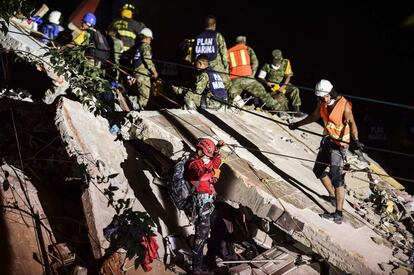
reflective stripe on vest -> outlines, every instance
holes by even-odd
[[[134,39],[136,38],[136,34],[133,32],[128,30],[124,30],[120,29],[121,30],[118,30],[119,35],[121,36],[128,37]]]
[[[344,125],[343,118],[345,107],[348,102],[344,97],[341,97],[336,104],[331,112],[328,118],[328,106],[326,103],[322,103],[320,107],[320,113],[324,123],[324,134],[328,135],[335,140],[331,140],[336,144],[345,147],[349,147],[350,135],[350,128],[348,124]],[[349,103],[351,108],[352,108],[351,103]]]
[[[250,76],[253,72],[251,66],[249,53],[248,55],[248,48],[247,46],[242,44],[238,44],[228,50],[230,63],[229,61],[229,68],[230,76],[229,74],[230,79],[238,78],[240,76]]]

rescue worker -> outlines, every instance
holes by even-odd
[[[67,45],[69,47],[82,46],[86,46],[85,56],[87,57],[91,64],[97,67],[101,67],[101,61],[107,59],[107,55],[109,57],[110,53],[110,49],[107,40],[98,30],[94,28],[97,20],[95,15],[92,13],[86,13],[83,18],[81,24],[81,31],[77,37],[72,42]],[[100,46],[96,44],[100,42]]]
[[[119,34],[113,30],[112,31],[111,29],[107,31],[107,35],[108,35],[110,39],[109,41],[111,49],[111,54],[110,61],[114,63],[114,67],[110,72],[113,78],[117,81],[119,81],[120,71],[119,72],[120,60],[123,49],[123,43],[119,36]]]
[[[258,67],[258,60],[255,53],[252,48],[246,45],[246,36],[238,36],[236,39],[236,45],[228,50],[229,58],[230,78],[232,82],[231,88],[229,90],[229,98],[234,102],[232,103],[241,107],[244,103],[240,96],[243,91],[246,91],[250,93],[254,96],[260,99],[269,107],[274,110],[278,110],[282,109],[284,104],[280,102],[267,93],[263,85],[254,78]]]
[[[47,39],[46,38],[42,39],[43,44],[49,45],[52,41],[56,39],[59,33],[63,31],[65,29],[60,25],[61,17],[61,12],[57,11],[52,11],[49,15],[48,19],[49,23],[45,24],[42,28],[42,33],[51,39]]]
[[[272,50],[272,64],[264,64],[261,69],[258,76],[259,80],[267,87],[270,92],[272,96],[281,97],[285,97],[290,99],[293,110],[299,116],[303,115],[300,111],[301,101],[298,88],[290,84],[291,77],[293,76],[293,70],[292,72],[290,61],[287,59],[283,58],[282,53],[279,49]],[[289,107],[286,101],[285,106],[283,106],[283,110],[288,111]]]
[[[207,56],[203,54],[197,56],[195,63],[196,70],[198,71],[195,82],[195,88],[191,90],[183,87],[179,87],[173,86],[173,91],[177,94],[181,94],[186,91],[184,98],[185,104],[187,109],[206,108],[218,109],[224,105],[218,101],[227,101],[228,95],[221,77],[220,74],[215,71],[211,70],[209,66],[209,61]]]
[[[210,227],[210,216],[214,209],[214,202],[216,195],[214,184],[216,184],[220,174],[221,155],[220,150],[224,143],[221,139],[216,146],[210,138],[202,138],[196,145],[196,155],[186,163],[184,172],[185,178],[191,185],[195,185],[195,208],[196,218],[194,223],[195,229],[195,236],[192,248],[192,256],[193,254],[192,264],[193,274],[199,274],[202,272],[203,250],[204,244],[209,235]]]
[[[124,52],[135,46],[137,37],[139,37],[142,30],[146,27],[144,23],[134,20],[133,17],[135,11],[135,7],[131,4],[126,3],[123,7],[121,11],[121,17],[116,19],[111,23],[110,28],[111,29],[115,30],[118,34],[123,43],[123,52]]]
[[[221,77],[224,82],[226,89],[230,89],[231,82],[228,73],[229,69],[227,48],[225,40],[222,34],[216,31],[216,19],[214,15],[210,15],[206,17],[205,26],[205,30],[195,38],[194,51],[195,57],[201,54],[206,55],[208,58],[211,69],[220,72]]]
[[[319,178],[328,192],[329,196],[321,196],[326,200],[336,206],[336,211],[332,213],[327,213],[322,215],[323,218],[333,221],[339,224],[342,223],[343,217],[342,213],[345,195],[344,182],[343,167],[346,160],[346,154],[350,144],[350,138],[352,135],[353,145],[356,149],[363,150],[363,145],[358,139],[358,130],[352,112],[352,104],[343,97],[338,95],[333,89],[333,86],[330,81],[323,79],[316,84],[315,93],[319,100],[315,109],[309,116],[302,120],[289,124],[289,129],[294,130],[301,126],[314,122],[322,117],[324,125],[324,133],[325,137],[322,139],[320,148],[313,170],[316,177]],[[325,171],[329,163],[330,168],[329,175]]]
[[[151,43],[153,39],[153,35],[152,31],[148,28],[143,28],[140,34],[141,39],[141,43],[136,51],[133,59],[134,63],[134,70],[135,78],[130,81],[130,84],[137,82],[138,92],[138,96],[134,96],[130,95],[129,97],[133,106],[134,110],[144,110],[146,107],[149,100],[151,87],[151,78],[156,79],[158,78],[158,73],[152,60],[152,54]]]

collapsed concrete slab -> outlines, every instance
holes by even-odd
[[[108,197],[104,194],[110,183],[118,188],[114,193],[114,200],[123,199],[131,199],[133,210],[147,212],[156,224],[157,241],[160,246],[159,254],[162,259],[165,251],[162,238],[178,228],[188,224],[186,217],[177,213],[168,198],[164,187],[156,184],[156,176],[152,174],[152,170],[143,160],[133,142],[114,141],[116,137],[110,134],[107,120],[100,117],[96,117],[84,109],[80,103],[63,98],[58,105],[56,119],[56,124],[66,147],[68,154],[76,159],[79,165],[85,167],[85,180],[88,185],[84,190],[82,200],[92,247],[95,258],[99,258],[105,255],[105,250],[109,247],[109,243],[105,237],[103,231],[113,219],[116,212],[108,203]],[[108,182],[99,182],[100,178],[115,174],[119,174]]]
[[[41,42],[30,36],[30,30],[26,29],[24,25],[19,24],[18,20],[12,18],[10,23],[8,26],[8,30],[7,35],[0,31],[0,46],[6,50],[10,50],[28,62],[32,62],[36,64],[36,68],[40,71],[44,71],[52,81],[52,85],[48,90],[44,91],[44,96],[43,101],[48,104],[51,104],[57,96],[65,94],[70,85],[62,76],[58,76],[50,62],[50,57],[45,55],[48,51],[48,47]]]
[[[5,164],[1,164],[0,169],[0,181],[1,185],[0,192],[0,238],[2,246],[2,254],[0,258],[2,273],[7,274],[44,274],[44,268],[43,264],[45,259],[48,259],[47,251],[47,247],[51,244],[55,242],[53,233],[51,229],[38,197],[36,189],[27,177],[18,169],[12,166]]]
[[[123,129],[124,137],[141,139],[165,154],[165,147],[170,148],[167,156],[175,160],[183,155],[183,141],[190,149],[197,138],[208,136],[218,139],[222,139],[228,144],[233,145],[225,153],[221,177],[217,187],[219,195],[228,202],[249,207],[257,216],[270,220],[297,240],[309,246],[335,266],[347,272],[366,274],[377,274],[383,272],[377,264],[394,260],[391,248],[374,243],[370,238],[377,235],[371,225],[357,215],[352,207],[345,205],[345,221],[341,226],[319,218],[320,214],[334,209],[319,197],[326,192],[321,183],[313,175],[312,168],[320,138],[299,132],[291,133],[286,127],[250,114],[236,114],[228,112],[171,110],[144,112],[132,114],[140,121],[132,127],[128,126]],[[369,180],[367,175],[360,174],[356,177],[347,174],[346,179],[347,185],[365,192],[369,192]],[[321,132],[323,128],[316,124],[311,124],[307,128],[314,131]]]

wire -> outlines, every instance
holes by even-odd
[[[369,102],[385,105],[401,108],[403,109],[414,110],[414,106],[410,105],[375,99],[365,97],[355,96],[349,94],[341,93],[343,95],[349,98]],[[161,63],[189,69],[196,70],[193,66],[183,64],[176,62],[168,61],[159,59],[142,57],[142,58],[154,61],[156,63]],[[257,80],[257,78],[249,76],[245,76],[234,74],[224,71],[211,70],[218,73],[223,74],[230,76],[235,76],[241,78]],[[298,85],[294,85],[288,82],[287,86],[294,86],[302,90],[314,92],[315,90],[314,88],[310,88],[305,86]],[[113,53],[122,54],[126,57],[133,58],[135,55],[122,52],[115,52]],[[31,37],[33,37],[29,34],[25,33],[20,33],[12,31],[8,31],[10,32]],[[46,46],[41,49],[48,49],[48,47]],[[106,51],[113,52],[110,49]],[[100,50],[103,51],[105,50]],[[278,84],[280,83],[275,83]]]
[[[213,97],[211,98],[215,100],[227,105],[249,113],[269,120],[286,126],[289,124],[284,123],[256,113],[222,101]],[[403,156],[414,157],[414,155],[385,149],[366,146],[365,147],[366,149],[395,154],[401,155]],[[172,64],[189,68],[190,68],[194,70],[196,69],[192,66],[185,65],[173,62],[165,61],[163,60],[151,59],[155,62],[163,63],[168,64]],[[297,128],[300,130],[307,133],[323,137],[323,135],[307,130],[301,128]],[[149,75],[142,73],[138,72],[134,72],[147,76],[149,76]],[[307,88],[305,87],[301,87],[308,90],[315,90],[313,89]],[[168,85],[172,85],[170,84],[164,80],[161,80],[167,84]],[[129,74],[125,71],[120,71],[127,75]],[[169,101],[176,103],[178,106],[179,104],[172,100]],[[33,55],[37,57],[37,56],[29,52],[25,52]],[[168,97],[162,94],[163,97],[168,98]],[[218,72],[221,73],[227,73],[225,72]],[[252,77],[248,77],[246,78],[250,78]],[[129,68],[126,69],[130,70]]]
[[[15,122],[13,110],[14,109],[10,108],[11,115],[16,142],[17,147],[18,151],[19,159],[21,167],[21,169],[24,175],[24,168],[23,161],[21,153],[20,145],[19,141],[16,127]],[[24,185],[20,178],[15,171],[16,175],[21,186],[23,192],[27,201],[29,208],[34,215],[34,210],[32,204],[31,204],[29,195],[27,189],[27,185],[25,177],[23,175]]]
[[[246,147],[235,144],[227,144],[228,146],[240,148],[245,149],[250,151],[254,151],[262,153],[267,154],[294,159],[308,162],[317,163],[330,166],[331,164],[329,163],[312,160],[298,157],[290,155],[282,154],[274,152],[262,150],[259,149]],[[218,139],[211,136],[211,134],[198,127],[194,125],[188,121],[173,113],[167,109],[163,110],[184,122],[189,125],[213,139],[218,141]],[[374,174],[380,176],[393,178],[406,181],[409,182],[414,183],[414,180],[412,179],[402,177],[387,175],[389,174],[382,174],[373,172],[369,172],[369,173]],[[368,173],[368,171],[358,170],[348,170],[351,172],[363,172]]]

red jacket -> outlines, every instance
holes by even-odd
[[[215,189],[213,185],[217,182],[217,178],[213,178],[214,174],[214,169],[219,169],[221,162],[221,154],[216,154],[211,158],[210,163],[204,164],[201,158],[197,157],[187,162],[186,167],[186,173],[185,177],[187,181],[189,181],[193,186],[197,181],[201,181],[197,188],[197,192],[204,193],[214,194],[216,193]]]

